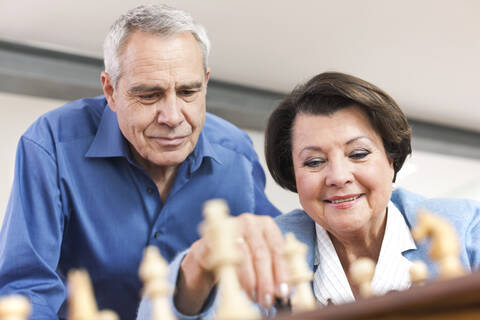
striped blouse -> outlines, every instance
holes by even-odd
[[[402,290],[410,287],[410,282],[409,269],[412,263],[402,255],[402,252],[416,247],[408,227],[402,215],[392,202],[389,202],[388,209],[386,227],[378,261],[372,282],[372,289],[376,295],[381,295],[392,290]],[[355,299],[340,261],[332,242],[325,229],[315,223],[317,238],[315,252],[315,263],[317,266],[314,276],[313,285],[314,293],[318,301],[322,305],[327,305],[328,303],[339,304],[354,301]]]

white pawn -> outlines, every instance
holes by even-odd
[[[424,285],[428,279],[428,269],[426,265],[423,261],[418,260],[414,261],[413,261],[411,266],[409,270],[410,278],[411,282],[413,286],[420,285]]]
[[[0,298],[0,320],[27,320],[27,319],[31,312],[31,305],[29,301],[26,297],[19,295],[11,295],[5,296]]]
[[[215,312],[217,320],[228,320],[237,319],[241,320],[250,319],[256,319],[261,318],[259,314],[248,300],[247,296],[242,290],[237,277],[236,267],[240,260],[240,255],[237,250],[236,241],[237,230],[235,229],[234,220],[230,218],[227,204],[222,200],[210,200],[205,203],[203,213],[205,220],[200,227],[200,233],[206,240],[210,248],[210,254],[208,258],[209,267],[214,273],[218,281],[219,293],[219,305]]]
[[[93,289],[88,273],[84,270],[71,270],[68,274],[68,320],[118,320],[116,313],[110,310],[98,311]]]
[[[97,320],[119,320],[119,318],[117,314],[114,311],[110,310],[103,310],[98,313]]]
[[[306,256],[308,249],[306,245],[297,240],[293,233],[287,233],[285,237],[285,247],[284,251],[290,272],[290,284],[296,288],[291,298],[291,304],[294,313],[298,312],[312,310],[316,308],[316,301],[312,291],[310,283],[313,277],[312,271],[310,270],[306,261]]]
[[[369,258],[363,257],[358,259],[351,264],[349,272],[351,281],[359,287],[359,293],[362,298],[366,298],[370,297],[374,295],[371,285],[375,270],[375,265],[374,261]]]
[[[465,275],[465,271],[459,258],[460,254],[460,246],[457,232],[453,226],[444,218],[434,214],[424,209],[418,211],[416,226],[412,230],[412,235],[415,241],[420,241],[430,238],[430,247],[429,254],[433,261],[437,263],[439,271],[439,279],[449,279]]]
[[[167,264],[159,252],[158,248],[154,246],[149,246],[144,251],[144,255],[139,270],[139,274],[144,284],[144,294],[149,298],[152,311],[152,320],[172,320],[176,319],[171,310],[169,299],[169,295],[172,291],[167,279],[168,275],[168,268]]]
[[[93,290],[88,273],[84,270],[73,270],[68,273],[68,320],[89,320],[96,319],[98,314],[97,304],[96,303]]]

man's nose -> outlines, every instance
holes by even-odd
[[[353,180],[353,176],[352,169],[350,163],[343,158],[339,158],[337,159],[330,159],[328,163],[327,172],[325,182],[327,186],[342,187],[352,182]]]
[[[184,117],[182,111],[182,104],[178,100],[176,94],[172,93],[165,96],[165,97],[159,104],[158,108],[157,123],[173,128],[178,126],[184,121]]]

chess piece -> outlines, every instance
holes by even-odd
[[[84,270],[73,270],[68,273],[68,306],[69,320],[87,320],[96,319],[98,311],[93,290],[88,273]]]
[[[353,262],[350,267],[349,272],[350,278],[353,283],[359,287],[360,298],[367,298],[375,295],[371,286],[371,282],[373,278],[375,270],[375,264],[373,260],[369,258],[363,257]]]
[[[150,301],[151,308],[152,320],[174,320],[175,318],[171,310],[169,300],[169,296],[171,289],[167,279],[168,273],[168,267],[166,262],[161,256],[157,247],[153,246],[149,246],[144,251],[144,256],[139,269],[139,274],[144,284],[144,293]]]
[[[437,263],[439,270],[439,279],[448,279],[464,275],[465,272],[459,258],[460,249],[459,248],[459,241],[455,230],[445,219],[426,210],[419,210],[417,218],[417,224],[412,230],[412,235],[415,241],[421,241],[427,238],[431,239],[429,256]]]
[[[88,273],[84,270],[71,270],[68,274],[68,320],[118,320],[118,316],[113,311],[109,310],[98,311],[93,289]]]
[[[209,244],[210,252],[208,259],[209,268],[213,271],[218,281],[219,306],[216,310],[216,320],[247,319],[259,319],[259,314],[248,300],[246,295],[241,289],[236,272],[236,266],[240,260],[240,256],[237,251],[236,240],[236,232],[234,222],[229,215],[229,211],[226,203],[222,200],[210,200],[205,203],[203,212],[205,220],[200,227],[200,232]]]
[[[428,270],[426,265],[423,261],[417,260],[412,262],[412,265],[409,270],[410,278],[411,282],[413,286],[421,285],[425,284],[428,278]]]
[[[98,313],[97,320],[119,320],[119,318],[117,314],[111,310],[103,310]]]
[[[284,253],[289,266],[290,276],[289,278],[291,286],[296,288],[291,298],[292,311],[296,313],[297,312],[312,310],[316,308],[316,301],[312,291],[311,285],[310,283],[313,277],[312,271],[310,270],[306,261],[306,255],[308,249],[306,245],[297,240],[293,233],[287,233],[285,237],[285,246]]]
[[[27,320],[31,312],[31,305],[29,301],[26,297],[19,295],[11,295],[7,296],[0,297],[0,320]]]

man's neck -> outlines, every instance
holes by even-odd
[[[132,150],[133,156],[136,162],[146,171],[149,176],[154,182],[157,188],[161,198],[161,199],[164,204],[173,185],[178,167],[178,165],[170,166],[163,166],[157,165],[148,161],[143,158],[136,152]]]
[[[164,203],[166,200],[174,182],[178,166],[172,167],[161,167],[153,168],[147,169],[149,168],[144,168],[152,179],[156,185],[162,201]]]

